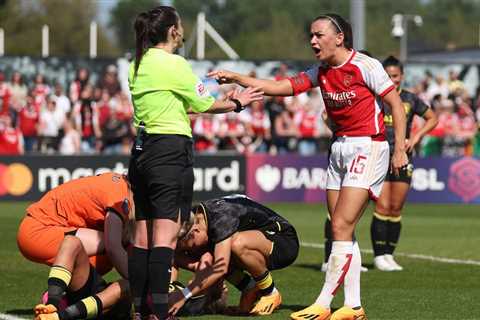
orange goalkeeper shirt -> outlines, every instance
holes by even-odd
[[[27,209],[27,214],[45,225],[81,228],[88,228],[103,231],[105,218],[107,211],[111,210],[118,214],[123,221],[127,221],[130,210],[132,210],[132,200],[129,194],[127,178],[123,175],[112,173],[105,173],[100,175],[75,179],[61,185],[51,190],[47,193],[37,202],[31,205]]]

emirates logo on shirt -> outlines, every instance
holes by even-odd
[[[333,108],[336,107],[338,108],[352,105],[352,99],[356,97],[356,93],[352,90],[353,91],[337,92],[322,92],[322,95],[324,99],[326,105]]]

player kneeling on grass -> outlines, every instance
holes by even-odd
[[[34,307],[35,320],[68,320],[92,318],[103,315],[104,319],[126,319],[130,318],[131,304],[129,298],[128,280],[122,279],[109,285],[99,276],[95,268],[90,265],[89,258],[80,239],[76,236],[66,235],[50,270],[48,281],[47,301]],[[66,302],[67,306],[60,306]]]
[[[128,278],[128,263],[127,253],[123,244],[129,237],[130,226],[134,221],[134,208],[132,191],[126,176],[114,173],[106,173],[95,176],[79,178],[62,184],[46,193],[41,199],[28,207],[17,232],[17,244],[22,255],[31,261],[51,266],[58,254],[60,246],[66,235],[73,235],[80,239],[83,247],[91,263],[99,274],[103,275],[110,271],[113,265],[123,278]]]
[[[185,237],[179,241],[178,248],[179,256],[184,251],[187,258],[200,257],[209,252],[213,257],[212,263],[198,270],[189,285],[183,290],[174,292],[170,297],[170,312],[174,313],[193,295],[204,291],[217,283],[221,279],[225,278],[243,292],[240,302],[240,310],[251,314],[262,315],[270,314],[281,305],[281,295],[275,287],[270,271],[284,268],[292,264],[298,256],[299,242],[295,229],[287,220],[272,210],[254,201],[243,195],[234,195],[202,202],[194,208],[195,216],[195,221],[193,226]]]

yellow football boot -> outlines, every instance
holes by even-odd
[[[256,303],[254,307],[250,312],[250,314],[261,315],[270,315],[276,309],[280,306],[282,302],[282,298],[281,295],[278,290],[269,295],[261,296],[257,303]]]
[[[322,306],[315,304],[312,305],[299,311],[295,312],[290,315],[291,319],[296,320],[329,320],[331,314],[330,309],[322,307]]]
[[[367,320],[367,318],[365,312],[363,308],[358,309],[358,310],[348,307],[344,306],[333,313],[330,319],[331,320]]]
[[[50,304],[44,305],[46,304],[39,304],[34,307],[34,312],[35,316],[39,315],[40,314],[48,314],[53,313],[58,311],[56,307],[54,305]]]
[[[52,312],[54,313],[39,314],[36,316],[34,320],[59,320],[59,316],[57,312]]]

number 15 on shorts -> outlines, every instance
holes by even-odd
[[[361,155],[357,155],[352,162],[350,166],[349,172],[352,173],[359,174],[363,174],[363,173],[365,169],[367,160],[367,156]]]

